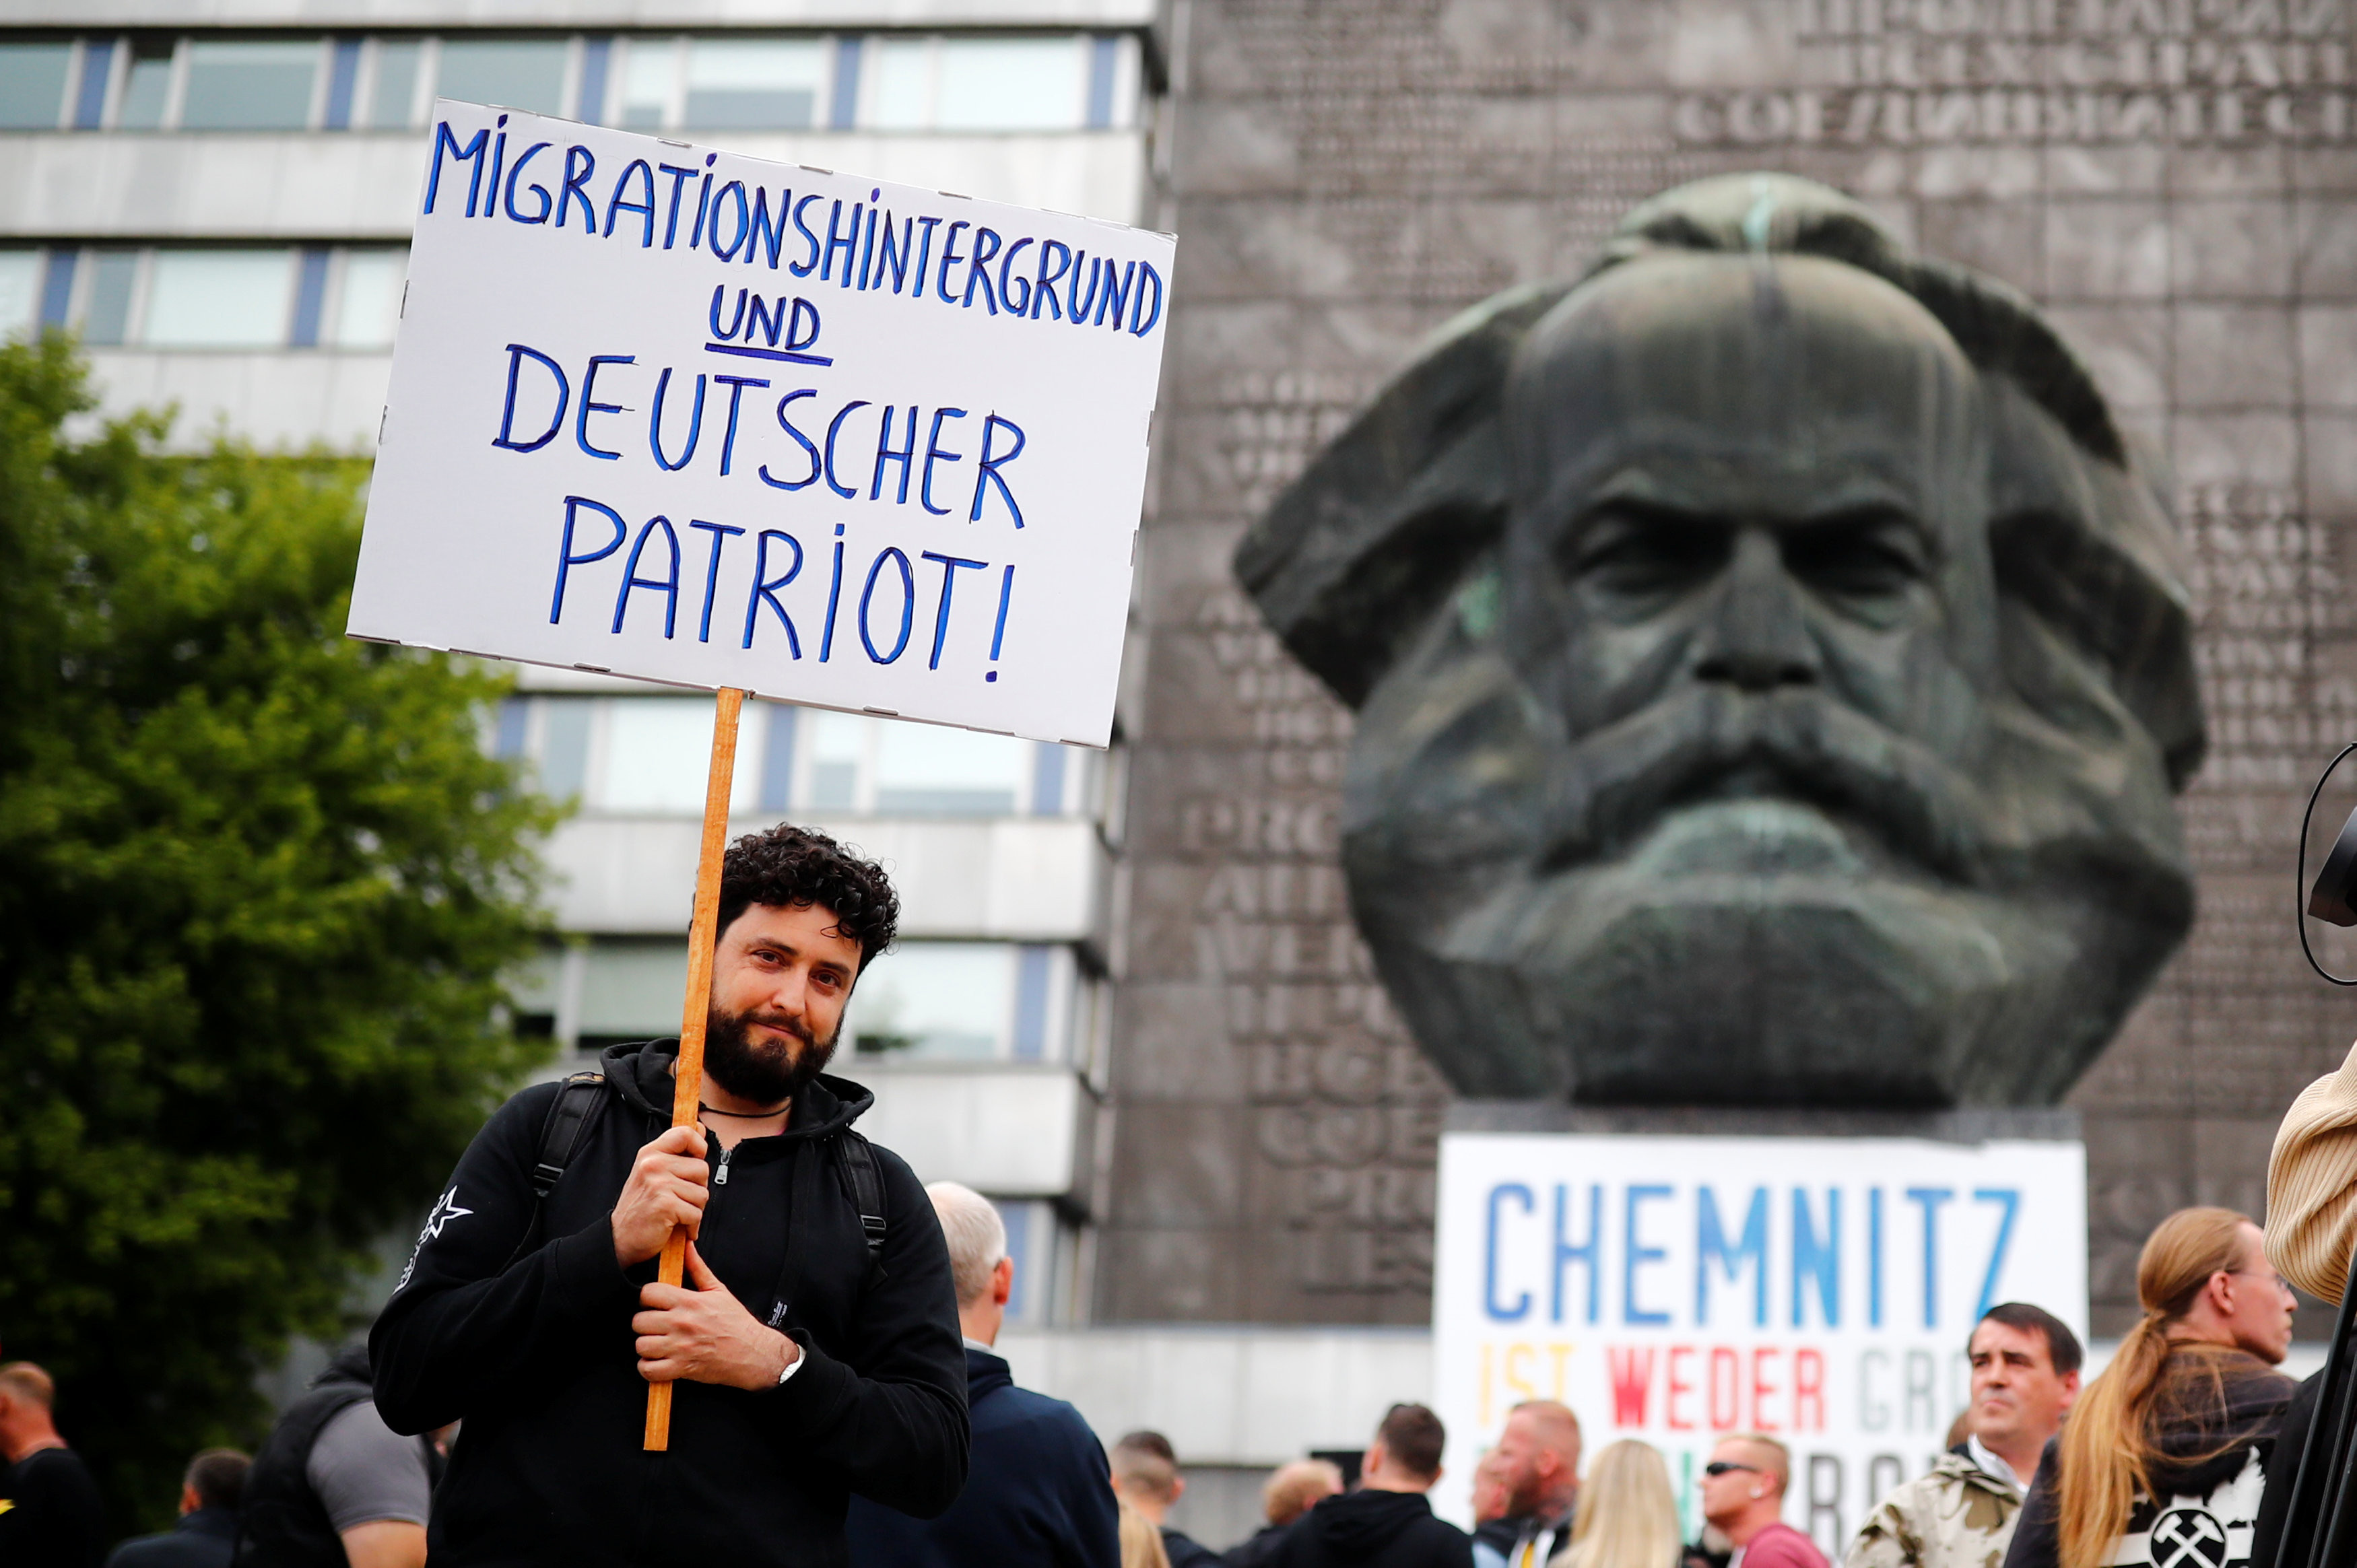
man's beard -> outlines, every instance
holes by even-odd
[[[749,1103],[767,1106],[789,1101],[825,1069],[832,1058],[840,1036],[840,1026],[823,1042],[816,1041],[804,1021],[765,1012],[757,1006],[731,1015],[714,1008],[708,1013],[704,1069],[724,1090]],[[757,1024],[787,1032],[796,1043],[754,1044],[749,1029]]]

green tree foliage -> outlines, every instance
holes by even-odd
[[[187,1455],[209,1443],[257,1441],[267,1419],[253,1382],[296,1333],[330,1337],[371,1240],[419,1212],[481,1118],[534,1055],[501,1021],[501,979],[540,937],[533,852],[554,813],[480,748],[479,725],[502,682],[459,662],[345,639],[366,465],[343,458],[268,458],[223,441],[195,458],[163,454],[164,419],[145,415],[72,437],[91,418],[83,367],[66,343],[0,348],[0,1355],[40,1360],[60,1381],[60,1426],[97,1468],[119,1529],[167,1519]]]

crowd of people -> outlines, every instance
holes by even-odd
[[[1392,1405],[1348,1473],[1326,1457],[1295,1461],[1268,1477],[1264,1526],[1221,1552],[1173,1524],[1188,1480],[1168,1439],[1138,1430],[1105,1447],[1073,1405],[1019,1387],[996,1348],[1015,1283],[1004,1225],[987,1199],[951,1182],[920,1187],[904,1161],[857,1134],[867,1091],[822,1073],[860,964],[891,941],[898,904],[882,872],[819,835],[784,826],[732,845],[724,874],[701,1120],[671,1127],[675,1042],[613,1048],[597,1072],[525,1090],[492,1119],[461,1161],[366,1344],[349,1347],[286,1411],[253,1456],[210,1449],[187,1466],[175,1530],[105,1548],[98,1487],[56,1426],[57,1388],[38,1365],[0,1364],[0,1568],[419,1568],[423,1564],[723,1563],[924,1568],[1830,1568],[1816,1541],[1783,1520],[1792,1455],[1768,1433],[1727,1433],[1701,1468],[1690,1539],[1663,1454],[1641,1440],[1613,1441],[1587,1459],[1577,1414],[1553,1400],[1515,1406],[1472,1477],[1475,1530],[1466,1533],[1433,1512],[1447,1434],[1423,1404]],[[2136,1280],[2143,1314],[2083,1391],[2080,1342],[2053,1313],[2017,1301],[1988,1307],[1968,1337],[1971,1400],[1938,1463],[1882,1498],[1844,1552],[1844,1568],[2266,1568],[2310,1525],[2287,1502],[2317,1388],[2282,1376],[2299,1288],[2337,1303],[2357,1231],[2357,1049],[2347,1063],[2301,1096],[2280,1132],[2269,1171],[2269,1228],[2217,1207],[2173,1213],[2145,1242]],[[674,1388],[669,1450],[651,1462],[640,1444],[650,1383]],[[683,1283],[662,1283],[652,1263],[675,1227],[689,1232]]]
[[[1782,1520],[1791,1455],[1777,1438],[1753,1432],[1722,1437],[1701,1471],[1698,1539],[1687,1541],[1667,1463],[1650,1444],[1623,1438],[1583,1460],[1581,1423],[1563,1403],[1535,1399],[1514,1407],[1474,1476],[1475,1529],[1469,1535],[1435,1516],[1426,1496],[1441,1476],[1444,1426],[1423,1404],[1394,1404],[1372,1435],[1352,1481],[1329,1459],[1296,1460],[1267,1477],[1265,1525],[1223,1552],[1193,1540],[1168,1521],[1188,1484],[1171,1444],[1158,1432],[1130,1432],[1106,1449],[1072,1405],[1018,1387],[995,1348],[1014,1283],[1003,1224],[988,1199],[952,1182],[925,1188],[946,1240],[966,1368],[971,1443],[965,1482],[947,1507],[926,1519],[855,1495],[845,1527],[851,1562],[860,1568],[995,1568],[1013,1564],[1150,1568],[1830,1568],[1815,1542]],[[1881,1500],[1846,1550],[1843,1568],[2110,1568],[2120,1564],[2273,1563],[2289,1481],[2285,1429],[2299,1390],[2276,1369],[2290,1347],[2295,1303],[2255,1221],[2205,1207],[2172,1214],[2146,1242],[2136,1280],[2144,1315],[2083,1393],[2081,1343],[2063,1321],[2028,1303],[1991,1306],[1970,1335],[1971,1400],[1947,1454]],[[225,1568],[232,1563],[414,1568],[426,1562],[430,1494],[445,1461],[437,1435],[401,1436],[378,1412],[365,1348],[353,1347],[285,1412],[255,1459],[220,1448],[195,1455],[184,1477],[175,1530],[115,1546],[106,1568]],[[0,1366],[0,1438],[13,1465],[0,1563],[80,1568],[101,1562],[97,1488],[53,1424],[54,1388],[37,1366]],[[2204,1518],[2217,1525],[2222,1556],[2186,1557]]]

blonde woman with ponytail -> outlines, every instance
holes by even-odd
[[[2265,1458],[2295,1385],[2274,1370],[2289,1349],[2295,1298],[2266,1261],[2261,1230],[2244,1215],[2214,1207],[2172,1214],[2148,1239],[2138,1262],[2137,1290],[2144,1315],[2124,1337],[2109,1364],[2079,1398],[2026,1502],[2005,1568],[2126,1568],[2130,1565],[2242,1562],[2231,1543],[2248,1541],[2265,1482]]]

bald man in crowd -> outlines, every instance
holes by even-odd
[[[1482,1473],[1506,1489],[1506,1514],[1480,1526],[1473,1536],[1476,1568],[1539,1568],[1569,1539],[1577,1493],[1582,1436],[1577,1416],[1565,1405],[1553,1400],[1531,1400],[1513,1406],[1497,1443],[1482,1461]]]
[[[46,1370],[27,1360],[0,1365],[0,1565],[40,1564],[42,1568],[99,1568],[104,1543],[100,1495],[91,1473],[54,1425],[55,1385]]]
[[[1119,1562],[1118,1516],[1105,1450],[1075,1407],[1014,1385],[1008,1363],[994,1351],[1013,1292],[1015,1271],[1003,1220],[990,1200],[959,1183],[941,1181],[927,1186],[948,1250],[967,1363],[972,1444],[967,1480],[956,1500],[936,1519],[920,1520],[855,1494],[845,1524],[851,1561],[858,1568],[1109,1568]]]
[[[1736,1549],[1727,1568],[1828,1568],[1827,1561],[1809,1537],[1781,1521],[1781,1512],[1790,1477],[1790,1455],[1781,1443],[1763,1434],[1747,1432],[1720,1440],[1705,1467],[1702,1489],[1702,1512],[1708,1524],[1717,1529]]]

